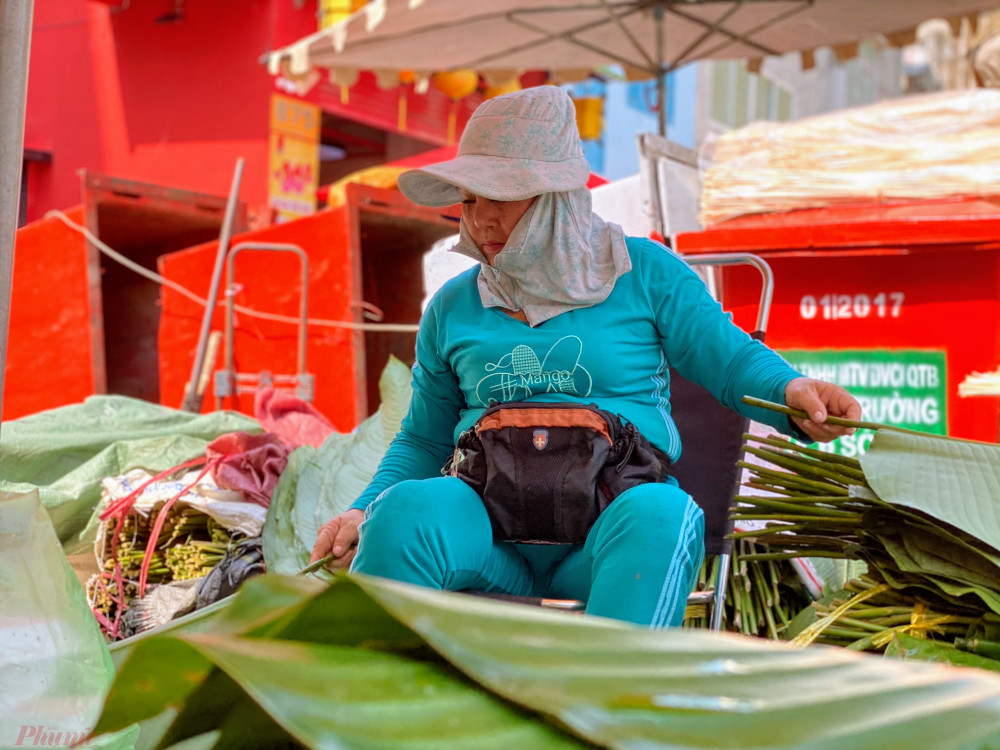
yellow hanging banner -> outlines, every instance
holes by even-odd
[[[279,94],[272,94],[271,100],[268,204],[275,213],[274,218],[277,224],[314,213],[316,209],[316,195],[318,184],[320,131],[321,113],[319,107],[297,99]]]
[[[320,29],[326,28],[341,21],[358,10],[365,4],[366,0],[320,0],[318,9],[319,25]]]

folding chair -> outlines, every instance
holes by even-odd
[[[743,455],[743,435],[749,429],[749,420],[719,403],[708,391],[683,377],[671,368],[670,391],[671,413],[681,436],[682,456],[671,468],[671,473],[705,513],[705,555],[719,555],[719,563],[713,590],[693,593],[688,603],[710,599],[711,607],[710,628],[720,631],[724,611],[725,595],[730,573],[732,540],[725,538],[734,530],[728,511],[741,483],[741,469],[736,465]],[[749,254],[713,254],[685,258],[691,266],[751,265],[761,273],[762,287],[755,330],[750,334],[759,341],[764,339],[773,292],[773,276],[770,268],[762,258]]]
[[[681,459],[671,466],[671,473],[685,491],[689,493],[705,514],[705,554],[720,556],[713,588],[692,592],[687,603],[710,605],[710,629],[721,630],[731,563],[732,541],[726,538],[734,529],[728,511],[740,485],[741,469],[736,465],[743,453],[742,435],[748,430],[749,420],[724,406],[707,391],[670,368],[670,393],[671,413],[680,434],[683,448]],[[755,330],[750,335],[763,341],[773,293],[773,275],[767,263],[757,255],[734,254],[709,254],[684,258],[689,265],[716,267],[735,265],[751,265],[761,273],[762,287]],[[582,601],[468,592],[475,595],[572,611],[582,611],[586,605]]]

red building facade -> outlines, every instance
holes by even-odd
[[[235,231],[266,229],[271,220],[268,198],[272,95],[290,93],[262,64],[264,53],[316,31],[316,0],[123,0],[119,5],[97,0],[50,0],[36,4],[31,42],[21,219],[16,245],[3,415],[9,419],[80,400],[93,393],[121,393],[178,406],[171,384],[189,373],[195,350],[174,347],[164,355],[156,349],[164,302],[161,289],[102,255],[79,233],[44,214],[59,209],[136,263],[156,271],[165,255],[218,238],[224,200],[229,192],[237,159],[245,160]],[[320,163],[321,184],[354,171],[446,144],[449,116],[457,115],[458,133],[481,98],[477,94],[455,104],[435,88],[418,95],[412,86],[378,89],[374,76],[365,72],[348,91],[321,80],[301,98],[321,109],[321,143],[340,160]],[[339,257],[350,250],[316,239],[307,252]],[[207,297],[210,272],[188,279],[194,293]],[[315,310],[338,319],[357,310]],[[401,119],[400,97],[405,97],[405,121]]]
[[[122,0],[121,5],[95,0],[48,0],[36,4],[32,35],[25,134],[26,222],[35,221],[51,208],[64,209],[81,203],[79,169],[125,179],[224,196],[228,194],[237,157],[246,162],[240,195],[254,216],[266,205],[270,96],[282,88],[261,63],[264,54],[316,30],[316,0]],[[365,73],[346,93],[323,80],[303,97],[324,111],[323,142],[346,147],[349,155],[365,148],[366,166],[445,144],[450,100],[432,87],[426,94],[416,94],[411,86],[383,90]],[[473,96],[458,105],[459,129],[480,99]],[[399,142],[399,97],[406,96],[405,135]],[[366,136],[337,125],[345,121],[372,130]]]

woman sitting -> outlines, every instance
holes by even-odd
[[[321,527],[312,559],[334,555],[334,566],[439,589],[468,590],[585,600],[587,612],[656,628],[679,625],[704,555],[702,511],[668,473],[682,446],[670,413],[668,365],[705,388],[729,408],[798,438],[827,441],[851,431],[826,424],[826,415],[860,419],[860,404],[841,387],[801,376],[774,352],[736,327],[685,262],[655,241],[629,236],[592,213],[587,181],[590,172],[580,144],[572,101],[564,91],[547,85],[484,101],[468,122],[456,159],[401,174],[399,188],[414,202],[429,206],[463,205],[458,250],[481,264],[449,281],[428,305],[418,332],[411,408],[369,487],[348,510]],[[530,482],[535,502],[521,518],[511,517],[510,504],[470,479],[476,433],[470,432],[486,409],[508,404],[540,405],[546,415],[559,405],[596,405],[614,429],[627,430],[650,459],[642,478],[613,492],[591,486],[589,499],[571,500],[564,491],[562,466],[597,462],[593,441],[569,441],[587,455],[556,455],[549,478],[544,470],[516,481]],[[533,461],[531,451],[548,451],[552,422],[529,429],[529,441],[504,445],[514,464]],[[813,416],[798,421],[741,403],[744,394],[786,404]],[[577,522],[578,537],[543,519]],[[486,462],[493,473],[515,472],[498,458]],[[553,486],[543,501],[538,491],[547,482]],[[449,458],[453,476],[441,476]],[[464,450],[454,455],[462,433]]]

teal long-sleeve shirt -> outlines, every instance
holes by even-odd
[[[785,416],[742,404],[744,394],[784,404],[784,385],[800,375],[775,353],[734,325],[694,271],[675,254],[649,239],[627,238],[633,269],[619,278],[610,296],[602,303],[565,312],[533,328],[495,308],[483,308],[477,285],[478,266],[448,281],[429,303],[418,331],[411,407],[370,484],[351,507],[364,510],[381,492],[402,480],[438,477],[461,432],[473,425],[484,409],[493,404],[516,400],[594,403],[634,423],[640,432],[675,461],[681,454],[681,441],[670,413],[668,365],[704,388],[729,408],[791,435],[801,435]]]

